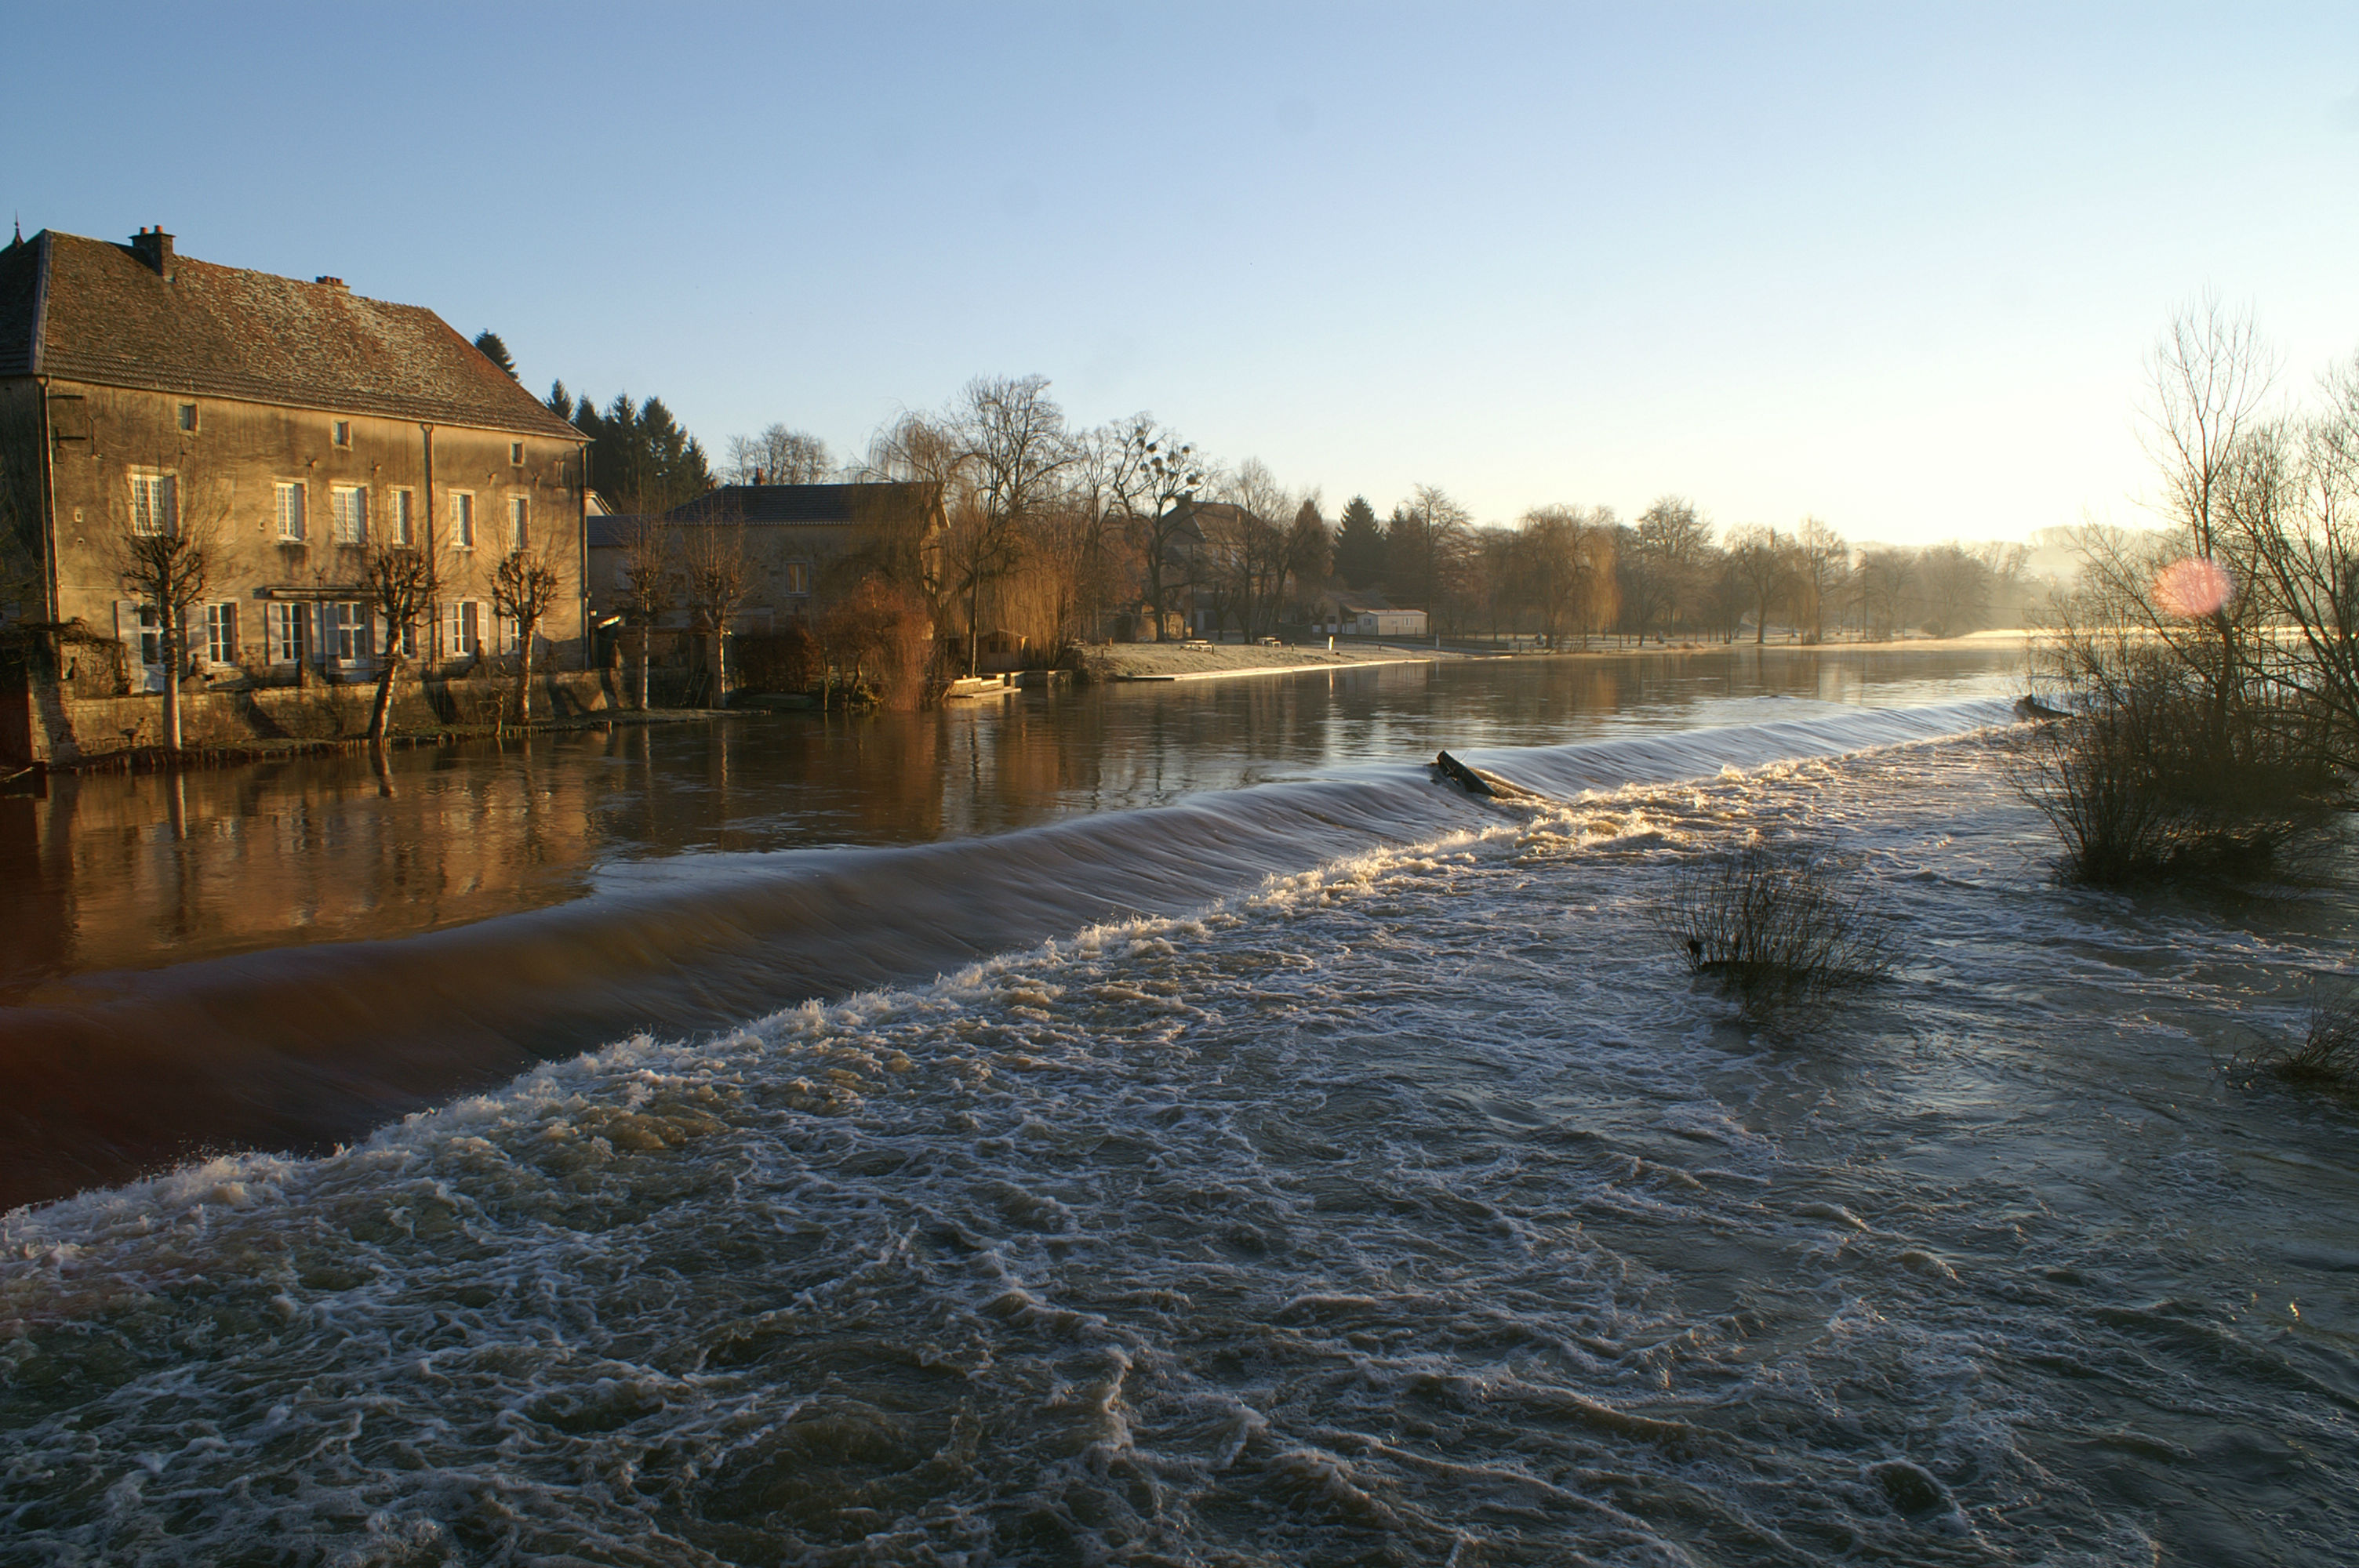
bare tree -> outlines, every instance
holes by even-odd
[[[2247,314],[2229,310],[2209,295],[2177,313],[2148,359],[2152,399],[2147,411],[2148,449],[2161,473],[2164,498],[2158,509],[2183,534],[2189,560],[2211,564],[2204,579],[2222,585],[2190,600],[2168,591],[2160,603],[2133,580],[2117,580],[2113,586],[2148,612],[2145,618],[2201,675],[2212,699],[2212,728],[2223,744],[2230,730],[2230,709],[2251,656],[2252,629],[2237,612],[2234,585],[2245,562],[2230,559],[2223,522],[2223,489],[2237,470],[2240,449],[2275,378],[2277,365]]]
[[[1472,515],[1437,485],[1419,484],[1408,501],[1397,506],[1386,530],[1387,588],[1397,601],[1413,604],[1422,601],[1437,632],[1454,598],[1467,551],[1472,544]]]
[[[1822,642],[1828,606],[1838,602],[1850,572],[1851,551],[1841,535],[1817,517],[1805,516],[1797,528],[1793,565],[1802,610],[1810,619],[1812,643]]]
[[[740,484],[813,484],[826,482],[835,468],[825,441],[815,436],[774,423],[757,435],[732,437],[727,443],[729,481]]]
[[[1610,508],[1590,511],[1579,506],[1550,505],[1530,509],[1522,519],[1506,566],[1516,575],[1506,596],[1511,603],[1532,611],[1539,633],[1551,649],[1560,647],[1568,630],[1577,628],[1585,645],[1591,628],[1611,622],[1616,611],[1614,541],[1617,529]]]
[[[370,550],[363,574],[364,593],[375,614],[384,621],[386,630],[386,646],[381,650],[377,682],[366,736],[373,741],[384,741],[396,679],[415,643],[419,625],[429,617],[441,588],[444,566],[434,549],[387,539],[375,543]]]
[[[1690,501],[1675,494],[1658,497],[1639,517],[1631,536],[1616,553],[1623,611],[1631,619],[1641,644],[1650,625],[1667,629],[1692,608],[1703,585],[1703,569],[1712,552],[1711,525]]]
[[[1193,568],[1180,565],[1180,551],[1193,524],[1191,501],[1207,480],[1207,470],[1193,444],[1180,441],[1175,433],[1140,416],[1132,423],[1125,438],[1136,453],[1136,486],[1123,499],[1143,557],[1148,607],[1154,622],[1154,641],[1162,642],[1171,592],[1192,582]],[[1181,567],[1181,576],[1174,578],[1173,568]]]
[[[1887,639],[1905,629],[1908,610],[1918,592],[1915,556],[1904,549],[1884,548],[1864,551],[1854,575],[1855,589],[1864,615],[1875,636]]]
[[[1084,620],[1093,630],[1102,629],[1108,606],[1136,591],[1140,582],[1116,547],[1136,522],[1148,486],[1147,463],[1155,426],[1151,416],[1143,413],[1082,433],[1076,439],[1076,460],[1067,476],[1067,486],[1085,522],[1082,574]]]
[[[492,589],[495,611],[516,624],[518,642],[516,713],[519,720],[529,720],[533,651],[540,622],[556,603],[560,590],[560,577],[547,557],[538,551],[520,547],[505,556],[495,569]]]
[[[2222,523],[2239,538],[2236,554],[2251,563],[2255,587],[2270,598],[2277,632],[2263,643],[2270,681],[2299,697],[2321,716],[2324,740],[2338,767],[2359,773],[2359,360],[2331,371],[2321,383],[2327,405],[2321,416],[2300,422],[2256,427],[2240,445],[2235,473],[2223,489]]]
[[[1286,537],[1280,525],[1295,510],[1297,503],[1259,459],[1247,458],[1222,486],[1222,494],[1233,511],[1214,514],[1216,555],[1224,578],[1223,589],[1237,603],[1241,631],[1249,639],[1259,633],[1263,609],[1273,608],[1284,571]]]
[[[638,514],[629,518],[621,528],[619,541],[623,557],[620,587],[625,626],[636,629],[638,644],[636,695],[638,709],[645,711],[649,706],[649,674],[652,633],[658,620],[672,602],[671,534],[660,514]]]
[[[706,639],[714,707],[727,707],[727,670],[725,643],[730,628],[749,590],[749,571],[743,518],[723,502],[706,502],[692,519],[677,524],[687,604],[694,624]]]
[[[1726,546],[1733,573],[1755,612],[1757,647],[1766,641],[1766,625],[1772,605],[1783,601],[1790,592],[1795,578],[1792,542],[1780,537],[1773,527],[1753,524],[1731,529]]]
[[[966,594],[970,670],[979,659],[981,598],[984,587],[1011,569],[1020,557],[1022,529],[1050,499],[1057,478],[1075,461],[1077,453],[1060,407],[1048,395],[1049,381],[1041,375],[1018,377],[976,377],[962,392],[950,418],[972,470],[973,504],[952,521],[949,554],[954,578],[953,589]]]
[[[163,744],[176,754],[183,745],[179,685],[187,672],[189,616],[203,600],[219,555],[232,498],[232,489],[185,447],[165,462],[138,468],[110,543],[111,564],[121,585],[138,603],[142,616],[154,616],[153,634],[163,675],[162,704]]]

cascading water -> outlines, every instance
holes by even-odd
[[[2006,784],[1987,704],[1469,757],[1556,802],[1484,802],[1397,766],[979,840],[622,878],[587,903],[426,938],[472,957],[492,1033],[525,1028],[538,954],[706,1017],[817,990],[834,996],[714,1032],[641,1033],[310,1160],[239,1154],[8,1217],[0,1229],[0,1544],[22,1562],[622,1563],[2285,1563],[2333,1561],[2359,1532],[2350,1122],[2338,1111],[2221,1086],[2211,1055],[2298,1012],[2307,972],[2339,968],[2354,925],[2347,895],[2318,885],[2247,904],[2128,904],[2049,885],[2038,822]],[[1690,982],[1648,927],[1651,903],[1690,854],[1755,833],[1837,839],[1860,863],[1906,954],[1885,986],[1766,1027]],[[220,977],[221,988],[367,988],[348,1016],[398,1020],[428,967],[371,978],[407,944],[358,957],[321,948]],[[160,986],[100,1006],[209,1011]],[[813,985],[812,946],[875,989]]]

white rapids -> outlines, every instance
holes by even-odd
[[[2339,887],[2143,905],[2051,886],[2038,818],[2006,785],[1995,703],[1473,757],[1557,803],[1471,801],[1409,772],[1262,793],[1238,834],[1343,832],[1319,791],[1404,791],[1394,827],[1190,909],[1070,930],[948,974],[685,1039],[644,1034],[405,1121],[327,1158],[230,1155],[0,1221],[0,1560],[48,1563],[2328,1563],[2359,1539],[2359,1267],[2350,1112],[2220,1080],[2219,1056],[2297,1018],[2313,976],[2346,968],[2354,909]],[[1647,912],[1685,859],[1757,833],[1840,845],[1902,935],[1903,968],[1877,989],[1758,1028],[1672,960]]]

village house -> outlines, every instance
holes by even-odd
[[[796,485],[755,484],[722,486],[653,519],[673,542],[683,530],[701,526],[741,528],[745,557],[745,597],[734,620],[732,632],[759,635],[811,622],[861,578],[877,571],[915,587],[932,579],[944,518],[941,488],[928,483],[858,482]],[[649,520],[636,514],[608,514],[593,497],[587,526],[590,589],[593,617],[609,624],[622,617],[626,602],[630,536]],[[690,618],[675,542],[673,584],[659,625],[686,629]]]
[[[0,620],[74,644],[119,643],[121,685],[151,692],[177,675],[187,692],[373,678],[390,633],[362,590],[368,553],[376,545],[416,545],[441,560],[440,602],[404,651],[429,676],[484,670],[516,652],[516,632],[494,615],[493,573],[510,551],[532,550],[559,574],[557,603],[540,627],[536,666],[582,669],[588,657],[582,438],[427,308],[365,298],[330,276],[306,281],[179,256],[171,235],[155,228],[119,243],[46,231],[0,249],[0,530],[16,570],[0,573]],[[186,668],[166,670],[155,609],[128,594],[114,561],[123,534],[203,529],[212,567],[202,605],[190,619]]]

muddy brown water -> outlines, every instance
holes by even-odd
[[[1835,708],[1907,706],[2013,689],[2018,649],[1903,652],[1720,651],[1408,665],[1043,693],[917,715],[785,715],[614,729],[395,754],[383,776],[365,756],[329,756],[173,776],[60,776],[43,798],[0,798],[0,1059],[14,1087],[0,1119],[0,1206],[58,1195],[208,1151],[325,1148],[412,1109],[630,1033],[721,1027],[805,999],[910,979],[1107,917],[1181,911],[1264,877],[1421,827],[1381,790],[1353,805],[1351,780],[1429,760],[1439,748],[1534,747],[1787,719]],[[1258,819],[1257,785],[1319,778],[1343,791],[1322,820]],[[1130,839],[1127,815],[1219,796],[1166,843]]]

